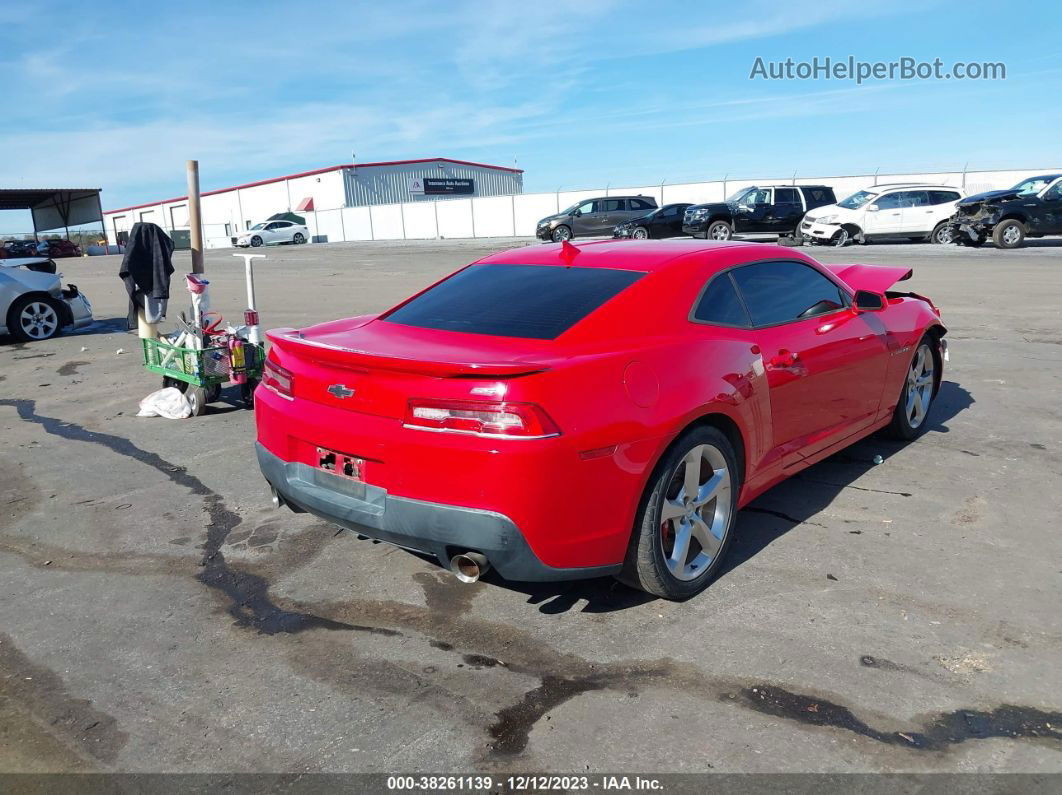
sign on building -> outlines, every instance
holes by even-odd
[[[423,178],[423,193],[430,195],[474,195],[474,179],[443,178]]]
[[[408,181],[408,193],[415,195],[422,195],[425,193],[424,184],[424,178],[410,178]]]

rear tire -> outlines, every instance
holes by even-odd
[[[737,499],[741,483],[735,451],[726,436],[718,428],[703,426],[685,432],[667,451],[655,469],[638,513],[620,579],[627,584],[663,598],[677,600],[689,598],[706,588],[719,570],[729,547],[737,514]]]
[[[929,237],[929,242],[940,245],[949,245],[956,242],[956,234],[954,229],[945,221],[938,224],[931,233]]]
[[[888,433],[896,439],[907,441],[913,440],[924,432],[928,424],[928,418],[936,392],[936,377],[940,367],[937,348],[932,337],[927,334],[921,340],[912,358],[891,423],[888,427]]]
[[[1016,219],[1008,219],[1001,222],[995,226],[992,232],[993,241],[996,247],[1003,249],[1012,249],[1020,247],[1024,241],[1026,233],[1024,224]]]
[[[293,243],[297,245],[302,244],[306,242],[305,236],[301,233],[296,233],[293,237]]]

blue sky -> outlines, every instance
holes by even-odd
[[[712,2],[511,2],[169,3],[100,2],[89,13],[83,3],[37,1],[0,7],[5,42],[0,54],[6,108],[0,134],[0,186],[101,186],[105,209],[183,194],[185,159],[200,159],[203,190],[348,161],[353,150],[361,161],[447,156],[525,168],[525,191],[689,181],[735,176],[831,175],[874,171],[1058,166],[1062,86],[1062,5],[1052,2],[838,2],[831,0]],[[814,56],[868,60],[1004,61],[1006,81],[869,82],[748,80],[753,60],[809,60]]]

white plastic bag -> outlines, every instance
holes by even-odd
[[[159,416],[169,419],[183,419],[191,416],[192,410],[187,398],[176,387],[168,387],[153,392],[140,401],[137,417],[152,417]]]

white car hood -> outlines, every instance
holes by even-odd
[[[861,216],[863,212],[863,208],[856,210],[841,207],[836,204],[831,204],[818,207],[808,211],[805,216],[813,219],[817,219],[824,216],[829,216],[834,215],[838,217],[830,223],[837,223],[843,220],[849,220]]]

